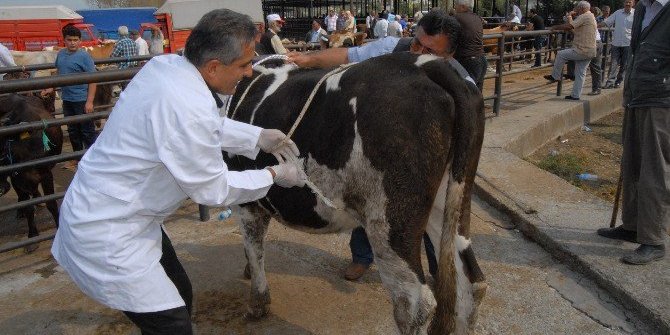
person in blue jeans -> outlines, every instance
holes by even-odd
[[[416,26],[414,38],[383,37],[359,47],[345,48],[333,48],[311,53],[301,53],[293,52],[288,54],[288,61],[293,63],[303,68],[327,68],[351,62],[360,62],[370,58],[394,52],[411,52],[417,54],[430,54],[442,57],[454,68],[463,79],[476,85],[476,83],[466,70],[454,57],[456,46],[462,26],[457,19],[442,10],[432,10],[421,18]],[[357,280],[367,271],[374,258],[370,244],[363,227],[353,229],[350,241],[350,246],[352,254],[352,262],[345,270],[344,278],[348,280]],[[437,263],[434,248],[426,233],[424,236],[424,242],[429,265],[429,272],[434,276],[437,269]],[[470,205],[468,200],[467,207],[468,216]]]
[[[358,227],[352,231],[350,242],[350,248],[352,255],[352,263],[345,269],[345,279],[353,281],[359,279],[366,271],[373,262],[374,258],[371,246],[366,233],[363,227]],[[424,244],[428,261],[429,269],[429,273],[434,276],[437,269],[437,260],[436,260],[434,247],[427,234],[424,232]]]
[[[81,41],[81,34],[80,30],[73,26],[69,25],[63,28],[63,32],[66,48],[59,51],[55,62],[58,75],[66,74],[88,72],[95,72],[96,70],[92,57],[84,50],[79,48]],[[85,114],[93,112],[93,105],[96,89],[96,83],[90,83],[61,87],[62,108],[65,117]],[[67,127],[69,138],[73,151],[81,151],[84,147],[88,148],[94,143],[96,136],[94,121],[90,120],[74,124],[69,124]],[[77,162],[75,161],[66,162],[65,168],[72,169],[76,168]],[[43,90],[42,96],[53,92],[53,88]]]

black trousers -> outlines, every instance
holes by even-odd
[[[191,323],[192,299],[193,296],[191,283],[184,269],[179,261],[169,238],[163,230],[162,235],[162,255],[160,262],[169,278],[173,282],[186,305],[181,307],[157,312],[139,313],[124,311],[124,313],[133,323],[139,327],[143,335],[193,335]]]
[[[475,82],[480,91],[483,89],[483,84],[487,69],[488,65],[485,54],[480,56],[460,58],[456,60],[465,68]]]
[[[90,148],[95,141],[97,136],[95,130],[95,126],[93,121],[89,120],[74,124],[69,124],[67,127],[70,142],[74,151],[80,151],[85,147]],[[67,101],[63,101],[62,105],[63,113],[65,117],[80,115],[85,115],[85,101],[77,102]]]

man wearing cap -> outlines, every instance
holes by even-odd
[[[285,54],[288,52],[283,45],[280,38],[277,34],[281,31],[284,21],[278,14],[269,14],[266,18],[268,22],[268,28],[261,38],[260,41],[267,53],[272,54]]]
[[[163,226],[164,220],[188,198],[199,204],[218,206],[246,203],[264,197],[273,185],[284,187],[304,186],[306,177],[300,166],[294,163],[299,152],[294,143],[279,130],[265,129],[218,116],[223,103],[217,94],[233,95],[239,81],[252,75],[252,61],[256,28],[249,17],[226,9],[218,9],[204,15],[193,29],[186,42],[184,56],[173,54],[153,58],[136,74],[116,104],[96,143],[86,152],[63,200],[60,215],[60,224],[51,250],[54,257],[82,291],[97,302],[123,312],[144,334],[165,335],[191,335],[192,285]],[[230,171],[222,158],[222,149],[229,155],[240,155],[254,159],[260,151],[274,155],[280,163],[275,166],[242,171]]]
[[[344,48],[333,48],[314,53],[304,54],[295,52],[288,55],[290,61],[301,67],[310,68],[327,68],[351,62],[360,62],[370,58],[394,52],[411,52],[417,54],[430,54],[445,58],[463,79],[475,86],[475,82],[469,75],[465,68],[453,58],[461,28],[459,22],[441,9],[434,9],[423,16],[417,25],[415,38],[401,38],[388,36],[366,44],[360,47]],[[344,276],[346,280],[357,280],[366,272],[373,260],[373,253],[364,228],[360,227],[353,230],[351,235],[350,244],[352,255],[352,263],[346,268]],[[433,246],[428,238],[424,238],[429,266],[429,272],[434,275],[438,269]],[[462,221],[469,222],[470,202],[467,198]],[[475,171],[471,172],[465,179],[473,180]]]

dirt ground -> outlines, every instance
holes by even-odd
[[[555,174],[584,190],[610,202],[614,201],[620,168],[620,162],[622,153],[621,136],[623,117],[623,110],[619,110],[589,125],[590,130],[582,128],[563,135],[540,148],[533,154],[527,158],[527,160],[548,171]],[[596,174],[598,178],[594,181],[586,181],[580,180],[575,176],[582,173]]]

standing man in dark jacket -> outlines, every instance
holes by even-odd
[[[640,0],[635,9],[632,31],[631,50],[627,68],[629,72],[624,78],[624,104],[626,108],[623,127],[623,151],[622,164],[623,186],[623,225],[615,228],[598,230],[598,234],[609,238],[641,243],[637,249],[624,255],[621,260],[630,264],[646,264],[665,257],[665,239],[670,221],[670,165],[668,155],[670,151],[670,59],[670,9],[669,0]]]
[[[529,15],[530,19],[528,21],[529,29],[534,31],[545,30],[545,25],[544,20],[541,16],[537,14],[537,9],[533,8],[529,10]],[[535,64],[531,67],[541,67],[541,53],[539,52],[546,42],[546,35],[536,35],[533,42],[533,46],[536,51],[535,56]]]
[[[455,14],[454,16],[461,26],[461,31],[458,37],[456,51],[454,58],[464,67],[475,81],[477,86],[481,91],[483,87],[483,83],[487,68],[487,61],[483,51],[483,23],[481,17],[472,11],[474,0],[455,0]]]

